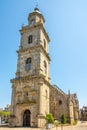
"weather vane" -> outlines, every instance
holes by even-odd
[[[38,0],[35,0],[36,6],[37,9],[38,7]]]

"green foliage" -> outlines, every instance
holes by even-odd
[[[65,114],[62,114],[61,118],[61,122],[62,124],[66,124],[66,118]]]
[[[8,111],[0,111],[0,116],[9,116],[10,114],[10,112]]]
[[[54,123],[54,118],[50,112],[49,114],[47,114],[45,118],[47,121],[47,123]]]
[[[77,124],[77,120],[74,120],[73,125],[76,125]]]

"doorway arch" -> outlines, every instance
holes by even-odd
[[[29,127],[30,125],[31,114],[30,110],[26,110],[25,112],[24,110],[23,119],[23,126],[25,127]]]

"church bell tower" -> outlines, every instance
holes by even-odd
[[[14,79],[11,79],[12,87],[12,93],[11,112],[11,126],[25,126],[23,127],[29,126],[33,126],[42,127],[45,123],[44,115],[45,116],[48,112],[49,114],[49,101],[50,81],[50,67],[49,46],[49,42],[50,40],[48,35],[44,27],[44,25],[45,21],[43,16],[39,10],[38,8],[35,8],[33,12],[29,14],[28,19],[28,25],[26,26],[22,26],[21,30],[20,31],[21,37],[19,50],[17,50],[18,55],[17,70],[16,75]]]

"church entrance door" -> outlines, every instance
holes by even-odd
[[[23,126],[25,127],[29,127],[30,126],[30,122],[31,112],[28,110],[27,109],[24,113],[23,118]]]

